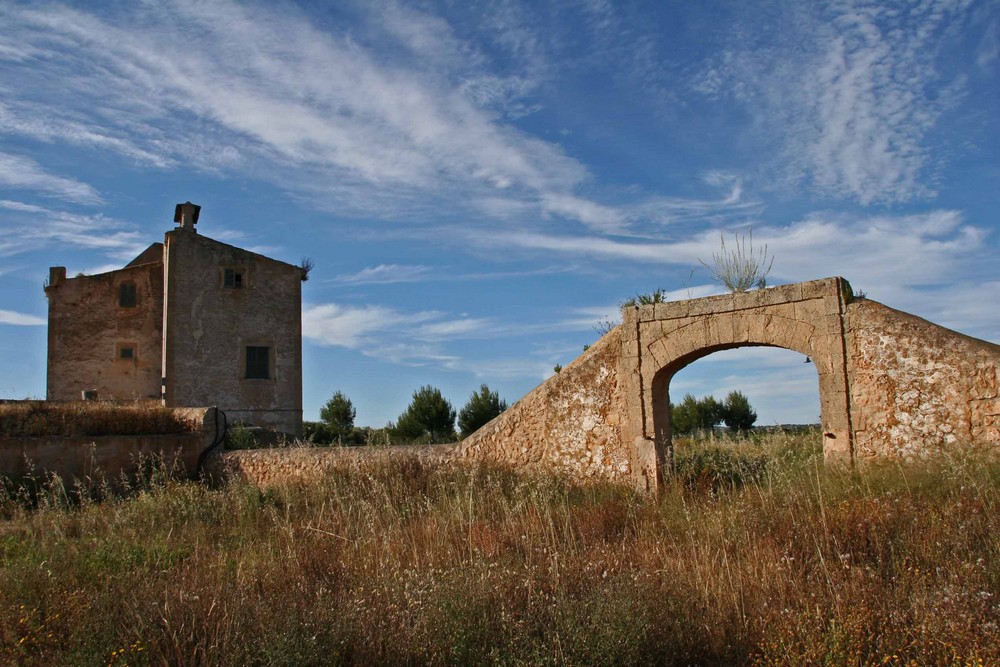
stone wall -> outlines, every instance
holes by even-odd
[[[164,369],[166,405],[175,406],[217,404],[227,415],[231,424],[240,421],[297,435],[301,432],[302,397],[301,360],[301,269],[179,228],[166,234],[166,296]],[[268,379],[246,379],[244,354],[247,346],[269,347],[271,351],[271,367]],[[224,286],[224,271],[228,268],[241,272],[241,283],[237,289]]]
[[[409,445],[388,447],[301,447],[224,451],[210,457],[205,467],[206,475],[218,480],[237,480],[250,483],[262,488],[301,481],[318,479],[333,469],[346,468],[396,457],[416,457],[426,462],[437,462],[453,458],[457,451],[457,445]]]
[[[462,442],[459,453],[460,457],[501,462],[516,466],[544,466],[586,477],[625,479],[630,475],[630,449],[621,437],[622,401],[619,390],[620,327],[604,336],[577,359],[513,405],[509,409]]]
[[[828,457],[852,461],[874,456],[916,456],[951,444],[980,443],[1000,450],[1000,346],[973,339],[871,301],[854,299],[849,284],[838,277],[755,291],[627,309],[623,324],[461,444],[459,456],[503,462],[520,467],[548,467],[578,476],[630,481],[639,488],[654,491],[662,474],[670,468],[669,385],[674,373],[697,359],[720,350],[749,346],[774,346],[799,351],[815,364],[820,397],[824,451]]]
[[[90,276],[65,277],[65,268],[54,267],[45,291],[49,304],[47,399],[63,401],[80,400],[82,391],[95,391],[99,399],[157,399],[160,395],[163,283],[162,262],[155,262]],[[136,303],[134,307],[120,307],[119,292],[122,283],[135,283]],[[132,346],[132,358],[122,358],[121,346]]]
[[[635,307],[624,312],[622,358],[622,376],[629,379],[624,393],[629,415],[626,438],[634,438],[637,445],[653,452],[660,468],[669,467],[672,454],[670,427],[670,383],[675,374],[698,359],[718,351],[750,346],[772,346],[797,351],[812,361],[817,373],[825,454],[829,457],[850,458],[851,442],[846,365],[843,347],[845,296],[850,294],[850,286],[839,277],[733,294],[684,301]]]
[[[986,444],[1000,449],[1000,346],[966,336],[873,301],[858,300],[849,304],[847,345],[850,364],[852,417],[857,457],[891,456],[916,457],[951,445]]]
[[[190,408],[181,411],[181,417],[192,424],[193,432],[165,435],[45,437],[0,438],[0,476],[18,480],[33,475],[38,478],[46,478],[50,474],[58,475],[69,487],[77,480],[98,479],[102,476],[110,481],[117,479],[122,475],[130,476],[136,472],[141,458],[161,457],[167,465],[190,475],[195,474],[200,454],[221,435],[221,424],[215,423],[215,411],[208,408]]]

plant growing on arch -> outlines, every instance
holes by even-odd
[[[724,235],[720,234],[721,250],[712,255],[712,264],[710,265],[699,258],[699,262],[709,270],[713,278],[723,284],[732,292],[745,292],[753,288],[766,288],[766,278],[773,265],[773,254],[769,260],[767,244],[759,251],[753,247],[752,227],[744,235],[734,234],[735,245],[731,248],[726,245]]]

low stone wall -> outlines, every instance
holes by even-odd
[[[96,479],[102,475],[109,480],[136,473],[141,458],[162,457],[168,466],[177,466],[186,473],[194,474],[200,452],[209,444],[202,433],[165,435],[28,438],[0,439],[0,475],[16,481],[32,475],[43,478],[53,473],[70,485],[75,480]]]
[[[316,479],[336,468],[348,468],[360,464],[393,457],[415,456],[426,461],[443,461],[451,459],[457,453],[457,445],[420,445],[381,447],[291,447],[267,449],[235,450],[222,451],[210,457],[204,467],[205,474],[216,480],[236,480],[248,482],[262,488],[300,480]]]
[[[159,435],[47,437],[0,438],[0,476],[16,481],[32,475],[40,478],[55,474],[70,486],[76,480],[96,479],[102,475],[109,480],[132,475],[137,471],[141,460],[161,456],[168,466],[175,466],[186,474],[195,475],[200,454],[215,441],[217,434],[214,409],[208,408],[184,408],[177,411],[198,430],[187,433]]]

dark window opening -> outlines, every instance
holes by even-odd
[[[135,360],[135,348],[132,346],[121,346],[119,349],[119,359],[124,360]]]
[[[270,347],[262,346],[246,346],[246,358],[245,379],[270,379]]]
[[[230,289],[238,289],[243,287],[243,272],[239,270],[227,268],[228,269],[224,269],[223,286]]]
[[[123,308],[131,308],[137,306],[137,295],[136,284],[132,282],[121,283],[119,290],[119,306]]]

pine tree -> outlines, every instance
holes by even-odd
[[[757,413],[753,410],[747,397],[739,391],[733,391],[727,396],[724,406],[724,414],[723,419],[727,427],[733,431],[744,433],[751,429],[757,418]]]
[[[392,427],[393,434],[398,438],[411,442],[445,443],[455,440],[456,436],[454,429],[456,413],[451,404],[444,398],[439,390],[428,385],[414,392],[411,402]]]
[[[352,434],[356,415],[356,411],[350,399],[340,391],[336,391],[333,395],[320,410],[320,418],[330,434],[331,440],[342,444],[348,441]]]
[[[483,384],[478,392],[474,392],[467,403],[458,414],[458,424],[462,438],[467,437],[507,409],[507,402],[501,399],[498,392],[491,391],[487,385]]]

